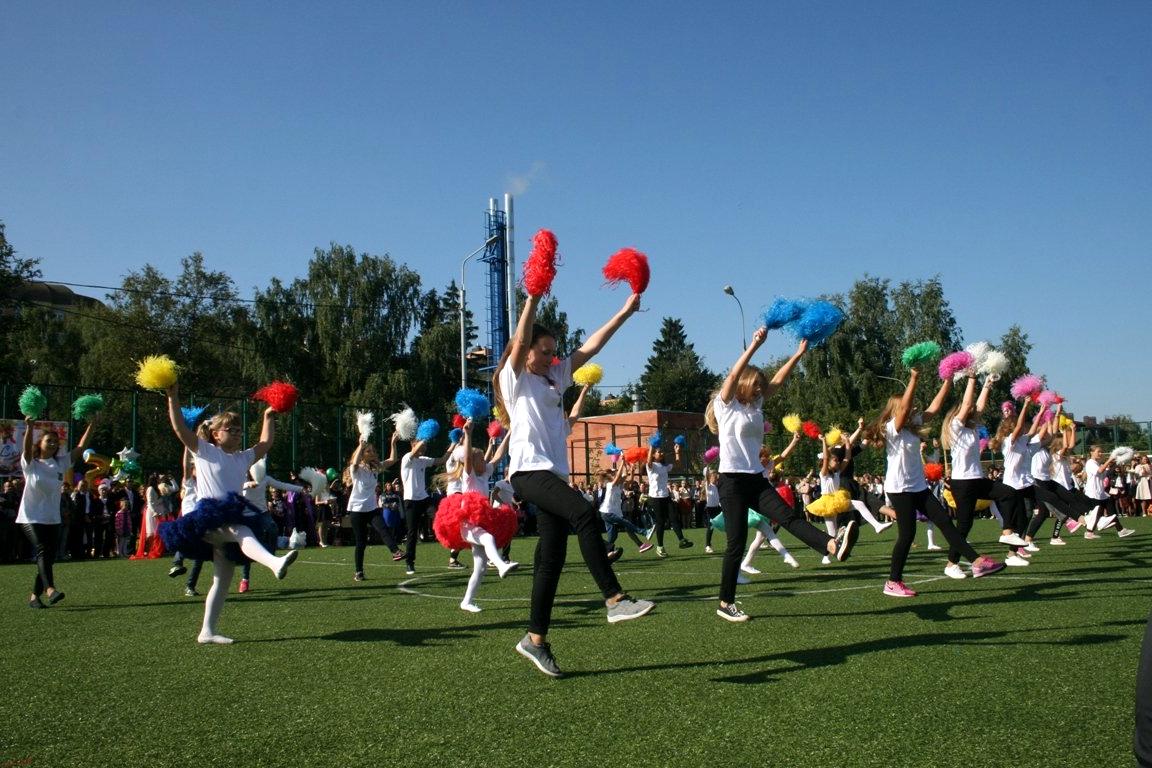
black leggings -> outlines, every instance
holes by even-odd
[[[369,511],[353,511],[349,513],[355,546],[354,553],[355,571],[360,574],[363,570],[363,560],[368,538],[368,525],[374,527],[384,543],[391,552],[395,553],[398,549],[394,538],[391,533],[384,525],[380,509]]]
[[[670,497],[649,497],[649,510],[655,522],[655,535],[657,546],[662,547],[664,540],[664,531],[670,526],[679,541],[684,539],[678,509],[673,511]]]
[[[1039,503],[1037,512],[1033,517],[1028,527],[1027,536],[1033,538],[1043,523],[1050,515],[1049,509],[1072,518],[1077,518],[1088,512],[1091,508],[1084,497],[1079,497],[1053,480],[1037,480],[1035,486],[1035,497]]]
[[[1017,491],[1006,484],[986,478],[960,479],[953,478],[948,482],[956,505],[956,515],[955,528],[965,541],[973,526],[977,502],[982,499],[1000,503],[1006,507],[1010,507]],[[955,547],[950,547],[948,558],[949,564],[958,564],[961,556],[960,551]],[[1010,509],[1006,508],[1000,513],[1004,515],[1010,513]]]
[[[422,531],[427,510],[430,504],[429,499],[425,498],[420,500],[404,500],[403,505],[407,529],[406,548],[406,561],[409,568],[414,567],[416,547],[421,530]]]
[[[567,541],[569,526],[575,531],[585,564],[605,599],[619,595],[622,589],[607,558],[606,546],[602,535],[603,525],[593,504],[556,474],[546,470],[513,473],[510,480],[517,496],[537,508],[538,540],[534,560],[529,632],[543,636],[548,632],[559,579],[566,559]]]
[[[922,512],[940,531],[954,549],[971,562],[977,559],[979,555],[961,534],[953,524],[942,504],[927,488],[919,492],[888,493],[888,498],[896,514],[898,533],[893,549],[889,577],[891,581],[902,581],[903,568],[915,537],[917,511]]]
[[[718,487],[727,540],[723,562],[719,600],[729,604],[735,600],[736,584],[740,565],[745,553],[748,529],[747,522],[748,510],[752,509],[776,522],[812,549],[826,555],[830,535],[816,528],[783,501],[769,480],[759,473],[720,473]]]
[[[37,567],[37,574],[34,582],[33,593],[38,597],[47,589],[55,590],[53,575],[53,566],[58,548],[58,543],[60,524],[53,524],[25,523],[20,526],[33,549]]]

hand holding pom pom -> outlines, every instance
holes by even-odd
[[[440,431],[440,424],[434,419],[427,419],[419,424],[415,436],[418,441],[426,441],[434,439]]]
[[[167,390],[177,383],[178,367],[172,359],[165,355],[149,356],[140,362],[136,376],[136,381],[139,386],[145,389],[163,391]]]
[[[973,356],[968,351],[957,351],[946,356],[939,362],[938,373],[941,380],[951,379],[961,376],[975,373]]]
[[[603,269],[603,275],[610,284],[616,284],[623,281],[628,281],[633,294],[642,294],[648,286],[650,278],[650,269],[646,255],[631,248],[623,248],[609,258]]]
[[[835,305],[826,301],[818,300],[807,305],[800,316],[790,324],[790,328],[796,337],[807,341],[813,346],[821,344],[834,334],[846,319],[845,314]]]
[[[811,439],[820,439],[822,432],[818,424],[815,421],[809,420],[803,423],[802,428],[803,431],[806,436]]]
[[[625,450],[623,454],[624,460],[630,464],[647,464],[648,448],[644,446],[635,446]]]
[[[39,389],[33,385],[29,385],[24,389],[19,398],[18,404],[21,412],[25,417],[35,420],[41,417],[47,407],[47,399]]]
[[[913,369],[925,364],[933,363],[940,358],[942,350],[938,343],[931,341],[926,341],[911,345],[905,349],[902,355],[902,364],[909,369]]]
[[[260,389],[252,395],[252,399],[265,402],[277,413],[287,413],[293,409],[299,397],[299,390],[293,385],[287,382],[275,381]]]
[[[1032,374],[1025,374],[1015,380],[1011,386],[1010,391],[1013,398],[1018,400],[1026,398],[1033,399],[1040,394],[1043,389],[1044,383],[1041,378]]]
[[[783,417],[782,424],[785,430],[791,434],[795,434],[799,432],[802,426],[802,421],[799,414],[793,413]]]
[[[572,377],[575,384],[582,386],[595,386],[601,382],[603,374],[603,370],[600,365],[593,363],[587,363],[573,372]]]
[[[416,437],[419,422],[413,409],[405,405],[404,409],[389,416],[389,420],[393,421],[395,425],[396,433],[401,439],[410,441]]]
[[[807,306],[807,302],[780,298],[776,298],[773,303],[762,315],[762,326],[768,330],[775,330],[783,327],[799,319]]]
[[[557,239],[551,231],[544,229],[540,229],[533,238],[533,246],[529,256],[524,265],[523,281],[526,292],[532,297],[540,297],[548,293],[556,274],[556,261]]]
[[[460,414],[467,418],[477,420],[485,417],[491,411],[491,404],[487,396],[475,389],[464,388],[458,391],[455,398],[456,405]]]
[[[361,441],[367,442],[375,428],[374,420],[374,416],[371,412],[361,411],[356,411],[357,427]]]
[[[487,433],[490,439],[496,440],[503,436],[504,432],[503,425],[497,420],[493,420],[488,424]]]
[[[924,465],[925,477],[929,482],[937,482],[943,478],[944,470],[943,465],[939,463],[927,463]]]
[[[648,441],[650,447],[655,448],[659,448],[662,442],[662,434],[658,431],[651,435]]]

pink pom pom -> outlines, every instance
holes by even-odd
[[[765,434],[770,434],[774,431],[774,427],[773,423],[769,420],[764,420],[763,426]]]
[[[495,538],[498,547],[504,547],[512,540],[518,527],[517,513],[509,507],[493,508],[484,494],[472,492],[444,496],[437,509],[433,521],[433,530],[438,541],[446,548],[456,550],[466,549],[471,546],[462,538],[461,525],[467,523],[482,528]]]
[[[504,429],[502,424],[498,420],[494,419],[488,424],[487,431],[488,436],[492,439],[499,439],[504,433]]]
[[[1046,424],[1052,421],[1055,417],[1055,412],[1046,408],[1040,411],[1039,420],[1040,424]]]
[[[642,464],[647,462],[648,450],[647,446],[635,446],[625,450],[622,455],[627,463],[632,464]]]
[[[802,430],[807,437],[811,439],[822,439],[822,430],[815,421],[804,421],[802,425]]]
[[[940,362],[938,368],[939,376],[941,380],[950,380],[957,374],[964,370],[972,368],[974,363],[974,359],[971,353],[964,351],[958,351],[945,356]]]
[[[705,451],[702,456],[703,462],[707,464],[715,461],[719,458],[720,450],[718,446],[712,446]]]
[[[1043,380],[1039,377],[1032,374],[1025,374],[1014,381],[1010,389],[1011,394],[1013,398],[1018,400],[1027,397],[1033,399],[1043,390],[1044,384]]]
[[[538,297],[547,294],[556,275],[556,261],[557,239],[551,231],[544,229],[540,229],[533,238],[533,247],[524,265],[523,281],[526,292],[530,295]]]
[[[942,464],[938,463],[927,463],[924,465],[925,477],[929,482],[936,482],[942,479],[944,474],[944,469]]]
[[[1037,400],[1043,407],[1050,407],[1063,401],[1054,391],[1045,390],[1038,395]]]
[[[650,279],[650,269],[646,255],[631,248],[623,248],[609,258],[603,269],[604,278],[612,285],[627,280],[634,294],[642,294],[648,286]]]
[[[253,400],[266,402],[276,413],[286,413],[293,409],[299,397],[299,390],[293,385],[286,382],[274,381],[263,387],[252,395]]]
[[[986,450],[989,443],[988,438],[981,438],[979,441],[979,449],[982,454]]]

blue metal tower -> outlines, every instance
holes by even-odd
[[[480,260],[488,265],[487,281],[488,295],[487,307],[489,359],[487,367],[483,370],[491,371],[500,359],[510,337],[508,291],[507,212],[496,209],[493,199],[486,214],[486,238],[497,237],[487,247]]]

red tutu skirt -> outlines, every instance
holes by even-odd
[[[446,548],[452,550],[470,549],[471,545],[463,539],[461,528],[463,523],[469,523],[484,530],[493,535],[499,548],[507,546],[515,535],[519,525],[517,513],[510,507],[493,508],[485,495],[475,492],[467,492],[444,497],[437,508],[433,521],[433,530],[438,541]]]

